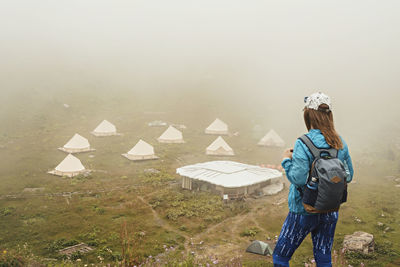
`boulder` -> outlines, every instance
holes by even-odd
[[[364,254],[368,254],[374,252],[374,239],[373,235],[365,232],[360,231],[356,231],[358,232],[355,232],[351,235],[345,235],[343,243],[343,246],[346,251],[359,252]]]

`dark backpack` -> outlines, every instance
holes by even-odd
[[[341,204],[347,200],[347,188],[346,171],[343,162],[337,158],[338,150],[333,148],[325,149],[316,147],[309,137],[304,135],[299,138],[309,149],[314,159],[311,165],[306,185],[298,188],[302,197],[303,206],[308,213],[324,213],[338,210]]]

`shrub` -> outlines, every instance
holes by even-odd
[[[256,234],[260,232],[260,229],[259,229],[255,227],[251,227],[253,228],[246,229],[240,233],[240,236],[245,237],[252,237],[256,236]]]

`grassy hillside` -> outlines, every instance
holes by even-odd
[[[189,265],[209,262],[224,265],[228,262],[250,266],[271,266],[272,258],[246,254],[244,249],[253,239],[272,240],[278,235],[287,211],[287,189],[275,196],[223,204],[219,198],[211,194],[185,191],[180,188],[180,178],[174,173],[177,167],[192,163],[224,158],[205,156],[204,149],[217,137],[203,134],[204,128],[217,117],[227,121],[232,132],[239,131],[239,136],[229,136],[225,138],[238,155],[228,159],[251,164],[279,164],[282,150],[264,148],[256,146],[260,133],[252,131],[255,122],[251,122],[251,114],[237,116],[220,108],[211,99],[200,99],[197,103],[180,99],[173,103],[169,98],[141,98],[133,93],[118,94],[106,93],[93,94],[72,91],[53,95],[33,94],[29,99],[18,95],[10,97],[10,103],[5,103],[1,116],[0,143],[0,248],[8,253],[23,254],[30,249],[45,264],[60,264],[64,260],[57,252],[60,248],[83,242],[97,249],[86,255],[75,255],[73,264],[77,265],[119,262],[127,252],[127,246],[132,263],[147,262],[185,262]],[[387,145],[376,144],[375,154],[353,153],[356,170],[355,183],[350,186],[349,202],[342,207],[333,249],[340,251],[344,235],[361,230],[374,234],[376,241],[376,252],[370,256],[351,254],[346,256],[347,263],[357,266],[362,262],[368,266],[396,266],[400,259],[399,229],[400,219],[400,195],[394,179],[386,176],[399,176],[398,164],[399,154],[395,150],[387,151]],[[63,178],[46,174],[67,155],[57,149],[68,141],[75,132],[87,138],[96,151],[77,155],[85,167],[94,171],[88,177]],[[159,119],[188,126],[183,132],[186,144],[160,144],[155,140],[166,128],[147,127],[146,122]],[[132,162],[120,155],[133,147],[140,138],[153,145],[160,160]],[[123,135],[104,138],[93,137],[90,133],[104,118],[111,121]],[[302,266],[312,258],[312,243],[308,237],[293,257],[293,266]],[[144,173],[149,168],[160,170],[159,174]],[[265,132],[275,125],[260,125]],[[26,188],[44,188],[35,192],[27,192]],[[62,103],[68,103],[71,108],[65,108]]]

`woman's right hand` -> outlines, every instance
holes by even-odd
[[[292,159],[293,152],[293,148],[290,148],[286,149],[283,153],[283,158],[288,158]]]

